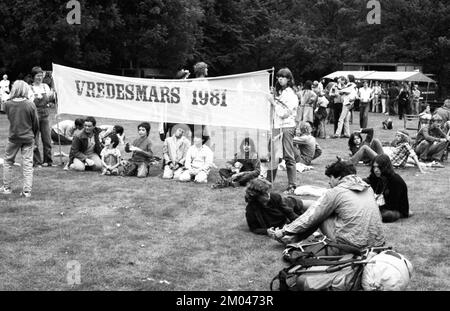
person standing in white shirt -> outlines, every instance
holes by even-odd
[[[364,81],[363,87],[359,89],[360,107],[359,106],[360,112],[360,128],[367,128],[368,120],[368,115],[370,107],[370,104],[373,99],[373,89],[368,86],[368,82]]]

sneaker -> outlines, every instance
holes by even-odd
[[[283,193],[283,194],[288,195],[293,195],[295,194],[296,186],[290,185]]]
[[[56,165],[57,164],[51,163],[42,163],[42,167],[55,167]]]
[[[333,139],[340,138],[340,136],[335,134],[330,137]]]
[[[55,152],[53,156],[56,157],[62,156],[63,157],[68,157],[69,155],[63,152],[59,153],[61,152]]]
[[[20,197],[24,197],[27,198],[31,197],[31,192],[24,192],[24,191],[20,193]]]
[[[4,194],[7,195],[12,194],[12,192],[11,188],[7,188],[3,186],[1,187],[0,188],[0,194]]]

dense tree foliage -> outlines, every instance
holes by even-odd
[[[66,7],[67,1],[47,0],[12,0],[0,2],[0,70],[10,72],[13,76],[20,72],[27,72],[35,63],[49,69],[52,62],[106,72],[125,67],[157,67],[174,71],[183,66],[191,67],[197,60],[205,60],[211,65],[211,75],[218,75],[285,66],[290,66],[298,80],[316,78],[331,71],[340,69],[343,61],[394,62],[415,62],[423,65],[425,73],[435,73],[443,86],[450,87],[450,7],[446,0],[381,0],[381,24],[368,25],[366,17],[370,10],[367,6],[368,0],[105,0],[81,0],[81,24],[69,25],[65,19],[69,11]]]

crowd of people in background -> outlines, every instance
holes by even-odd
[[[399,87],[393,84],[363,81],[359,86],[352,75],[340,77],[324,86],[325,81],[307,81],[302,85],[296,85],[291,70],[283,68],[276,73],[276,84],[268,98],[273,108],[273,127],[265,173],[254,142],[249,136],[243,139],[237,153],[219,171],[219,179],[211,188],[246,187],[246,216],[249,228],[253,233],[266,234],[285,244],[304,239],[319,229],[331,240],[359,247],[384,245],[384,237],[380,226],[381,222],[391,222],[410,216],[407,187],[401,176],[393,168],[404,167],[412,161],[422,173],[425,161],[441,162],[447,157],[450,138],[450,100],[446,100],[443,106],[432,115],[429,107],[420,112],[420,92],[417,86],[404,83]],[[161,158],[154,154],[150,137],[151,125],[147,121],[137,125],[137,136],[131,143],[126,141],[123,127],[119,125],[98,125],[94,117],[79,118],[75,120],[64,120],[50,126],[49,111],[55,98],[54,88],[44,82],[45,73],[39,66],[31,69],[31,83],[16,79],[11,90],[6,74],[0,83],[2,107],[10,122],[9,135],[5,153],[2,194],[11,194],[12,165],[18,152],[22,152],[24,181],[21,196],[30,198],[33,184],[33,167],[53,167],[51,142],[60,145],[70,145],[70,154],[57,154],[69,159],[64,169],[74,171],[97,171],[104,175],[136,176],[142,178],[149,176],[151,166],[162,159],[162,178],[186,182],[207,183],[211,169],[215,168],[213,152],[208,145],[209,135],[202,125],[200,131],[195,131],[192,125],[163,124],[160,128],[161,138],[164,142]],[[349,157],[346,161],[340,156],[326,168],[325,174],[330,180],[330,188],[318,201],[306,201],[296,197],[298,165],[308,165],[323,152],[315,138],[326,139],[325,122],[334,123],[334,133],[328,137],[348,139]],[[388,146],[375,137],[374,128],[368,128],[369,112],[398,115],[399,119],[410,113],[420,114],[425,120],[414,141],[406,130],[397,130],[394,141]],[[270,191],[282,159],[287,172],[288,187],[281,195]],[[356,165],[361,162],[371,166],[370,175],[364,179],[357,175]],[[196,77],[203,80],[207,75],[207,65],[202,62],[193,67]],[[359,109],[359,129],[351,133],[352,112]],[[39,135],[43,145],[43,158],[37,146]],[[183,79],[189,77],[189,72],[183,70],[178,78]],[[126,160],[119,148],[132,155]]]

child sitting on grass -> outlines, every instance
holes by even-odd
[[[102,175],[118,175],[119,171],[120,162],[121,154],[117,147],[119,143],[119,139],[117,135],[112,133],[105,138],[105,146],[100,154],[103,168],[102,171]]]
[[[132,152],[132,156],[131,158],[124,167],[124,171],[123,175],[128,176],[136,176],[140,178],[144,178],[148,175],[151,162],[154,159],[152,150],[151,149],[152,143],[148,137],[150,133],[151,126],[148,122],[144,122],[138,125],[138,130],[139,138],[134,140],[131,147],[128,142],[125,146],[125,152],[129,153]]]

